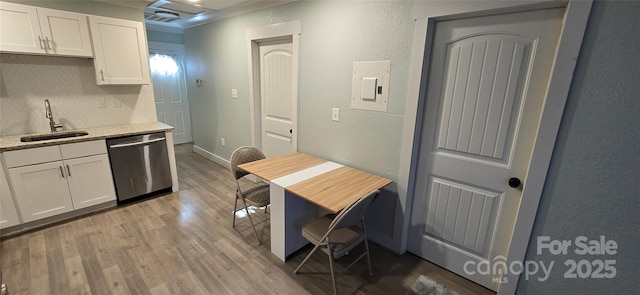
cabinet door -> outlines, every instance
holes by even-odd
[[[116,19],[104,17],[93,16],[89,16],[90,29],[95,55],[94,61],[96,72],[97,85],[116,84],[149,84],[150,82],[147,47],[145,33],[141,22]]]
[[[68,177],[67,177],[74,209],[78,209],[111,201],[116,199],[115,193],[108,156],[104,154],[93,156],[64,160],[65,167]]]
[[[45,54],[44,44],[42,40],[37,11],[35,7],[3,2],[0,2],[0,51],[5,52],[38,53]]]
[[[46,51],[50,54],[74,56],[87,57],[93,57],[87,19],[87,16],[83,14],[47,9],[38,8],[38,15],[42,33],[45,43]]]
[[[62,169],[63,163],[60,161],[47,163],[13,168],[8,169],[11,183],[14,189],[15,199],[18,204],[20,212],[24,222],[28,222],[56,215],[73,210],[72,204],[66,177]]]
[[[6,177],[4,171],[4,169],[0,169],[0,230],[11,226],[18,225],[20,222],[10,191]]]

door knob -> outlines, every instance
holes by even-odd
[[[516,177],[513,177],[508,180],[508,185],[513,188],[516,188],[520,186],[521,185],[521,181],[520,179]]]

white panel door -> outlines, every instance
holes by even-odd
[[[260,42],[260,74],[261,118],[261,133],[262,151],[268,157],[270,157],[294,151],[297,149],[292,142],[292,138],[294,131],[295,122],[293,120],[296,105],[293,90],[292,79],[294,74],[293,70],[292,43],[291,39],[281,41],[265,42]]]
[[[34,7],[4,2],[0,2],[0,51],[31,53],[39,53],[44,54],[46,51],[42,40],[40,27],[38,18],[37,9]]]
[[[526,186],[526,175],[545,97],[550,72],[565,10],[561,8],[437,22],[432,52],[419,152],[408,249],[414,253],[493,290],[499,287],[500,274],[479,275],[475,267],[481,262],[505,261],[521,197],[521,187],[509,187],[509,178],[518,177]]]
[[[191,124],[184,69],[183,64],[183,50],[179,45],[154,42],[149,42],[150,52],[150,62],[152,82],[154,91],[156,109],[158,121],[165,123],[174,127],[173,134],[173,138],[174,144],[178,144],[192,142]],[[172,68],[175,64],[175,72],[164,67]],[[155,55],[159,59],[154,59]],[[176,63],[170,63],[171,60]]]
[[[108,155],[105,154],[91,156],[64,160],[64,164],[67,171],[67,178],[74,209],[79,209],[107,202],[116,200],[115,190],[111,173]]]

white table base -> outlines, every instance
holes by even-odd
[[[318,206],[286,191],[286,187],[327,172],[343,166],[343,165],[331,162],[327,162],[322,164],[278,178],[270,182],[271,214],[270,213],[271,233],[271,252],[284,262],[288,256],[309,243],[301,234],[301,228],[307,223],[318,217]]]

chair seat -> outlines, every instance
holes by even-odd
[[[242,194],[248,203],[253,206],[260,207],[268,205],[270,202],[270,197],[269,184],[265,184],[254,187],[242,192]]]
[[[365,235],[363,231],[359,227],[354,226],[337,229],[335,229],[329,236],[330,243],[334,246],[334,258],[340,258],[346,252],[361,242]],[[331,215],[326,215],[303,226],[302,230],[302,234],[304,237],[315,245],[318,245],[328,230],[330,225],[333,220]]]

